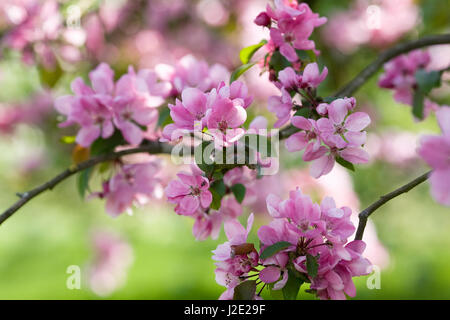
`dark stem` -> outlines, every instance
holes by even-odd
[[[362,211],[359,215],[359,223],[357,231],[355,236],[355,240],[362,240],[363,235],[367,222],[369,216],[375,211],[387,202],[404,193],[406,193],[415,187],[427,180],[431,172],[430,171],[397,189],[385,195],[381,196],[379,200],[378,200]]]
[[[30,200],[47,190],[51,190],[58,184],[74,174],[83,170],[94,166],[99,163],[118,159],[125,155],[140,153],[149,153],[153,154],[166,153],[170,153],[173,147],[168,144],[152,141],[147,141],[146,144],[136,148],[125,150],[96,157],[83,162],[72,168],[67,169],[49,181],[27,192],[18,194],[20,199],[4,212],[0,216],[0,225]],[[352,94],[376,72],[387,61],[399,55],[415,49],[427,46],[448,43],[450,43],[450,33],[443,35],[436,35],[424,37],[418,40],[404,43],[387,50],[380,55],[381,56],[365,69],[353,80],[334,96],[343,96]],[[279,139],[282,140],[301,130],[291,125],[279,131]],[[361,238],[365,226],[366,220],[360,231]]]

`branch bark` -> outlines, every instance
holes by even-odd
[[[20,194],[20,199],[0,215],[0,225],[24,205],[32,199],[47,190],[51,190],[58,184],[74,174],[102,162],[114,160],[126,155],[138,153],[148,153],[153,154],[170,153],[173,147],[168,144],[162,143],[155,141],[147,141],[147,144],[134,148],[95,157],[83,162],[72,168],[67,169],[47,182],[29,191]],[[342,89],[338,91],[335,96],[347,96],[353,93],[357,90],[373,75],[381,68],[384,63],[397,56],[415,49],[427,46],[448,43],[450,43],[450,33],[443,35],[436,35],[424,37],[418,40],[400,44],[384,52],[371,64]],[[290,125],[279,131],[279,138],[282,140],[299,131],[295,126]],[[360,236],[362,236],[368,216],[371,212],[367,216],[363,215],[363,226],[361,226]],[[380,206],[385,203],[384,201]]]
[[[95,157],[80,163],[77,165],[67,169],[47,182],[27,192],[17,194],[21,198],[4,212],[0,216],[0,225],[24,205],[38,195],[47,190],[51,190],[58,184],[73,175],[79,172],[103,162],[114,160],[126,155],[141,153],[159,154],[166,153],[170,153],[172,149],[170,145],[162,143],[158,141],[147,141],[146,144],[136,148],[128,149]]]
[[[355,237],[355,240],[362,240],[363,235],[367,222],[369,216],[375,211],[387,202],[404,193],[406,193],[428,179],[431,172],[430,171],[397,189],[387,194],[380,197],[380,199],[373,203],[368,207],[359,213],[359,223]]]

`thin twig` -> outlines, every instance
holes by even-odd
[[[362,71],[351,81],[334,95],[336,97],[343,97],[352,95],[357,90],[387,62],[395,57],[416,49],[429,46],[450,43],[450,34],[445,34],[441,35],[433,35],[424,37],[417,40],[407,42],[399,44],[385,51],[378,56],[378,58]]]
[[[128,149],[95,157],[80,163],[77,165],[67,169],[50,180],[39,186],[27,192],[19,193],[17,194],[20,199],[4,212],[0,216],[0,225],[24,205],[32,199],[47,190],[51,190],[58,184],[76,173],[96,165],[96,164],[117,159],[123,156],[132,154],[141,153],[159,154],[164,153],[170,153],[172,149],[170,145],[155,141],[147,141],[145,144],[136,148]]]
[[[72,168],[67,169],[47,182],[27,192],[18,194],[20,199],[0,215],[0,225],[24,205],[32,199],[47,190],[51,190],[58,184],[67,178],[78,172],[91,167],[99,163],[114,160],[126,155],[138,153],[149,153],[153,154],[166,153],[170,153],[172,149],[170,145],[163,143],[150,141],[142,146],[96,157],[83,162]],[[387,61],[403,53],[422,47],[426,46],[446,43],[450,43],[450,34],[440,35],[428,36],[415,41],[400,44],[382,53],[377,60],[370,65],[364,70],[352,81],[334,96],[343,96],[352,94],[375,73]],[[279,137],[282,141],[300,130],[290,125],[279,132]],[[361,237],[364,230],[365,222],[361,230]]]
[[[359,215],[359,223],[357,231],[355,236],[355,240],[362,240],[363,235],[367,222],[369,216],[375,211],[387,202],[404,193],[406,193],[420,184],[427,180],[431,172],[430,171],[397,189],[385,195],[381,196],[379,200],[378,200],[362,211]]]
[[[357,76],[341,89],[332,96],[337,97],[349,97],[355,92],[375,74],[388,61],[400,55],[419,48],[435,45],[450,43],[450,34],[444,34],[442,35],[436,35],[426,36],[420,39],[399,44],[391,48],[386,50],[378,56],[378,58],[357,75]],[[289,125],[280,131],[280,139],[288,137],[292,134],[299,131],[299,129],[291,125]]]

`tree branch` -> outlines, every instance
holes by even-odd
[[[355,236],[355,240],[362,240],[363,235],[367,222],[369,216],[375,211],[387,202],[404,193],[406,193],[428,179],[431,172],[430,171],[397,189],[385,195],[381,196],[379,200],[378,200],[362,211],[359,215],[359,223],[357,231]]]
[[[168,144],[162,143],[155,141],[148,141],[148,143],[136,148],[121,151],[95,157],[83,162],[72,168],[67,169],[47,182],[27,192],[19,194],[20,198],[17,202],[0,215],[0,225],[24,205],[32,199],[47,190],[51,190],[58,184],[74,174],[81,171],[94,166],[99,163],[114,160],[126,155],[138,153],[148,153],[153,154],[170,153],[173,147]],[[335,96],[347,96],[353,93],[363,85],[386,62],[393,58],[406,52],[422,47],[439,44],[450,43],[450,33],[443,35],[436,35],[424,37],[418,40],[404,43],[387,50],[380,55],[376,60],[365,69],[353,80],[337,93]],[[279,131],[279,138],[282,140],[299,131],[295,126],[290,125]],[[360,236],[362,236],[369,213],[365,218],[364,225],[361,227]]]
[[[17,202],[0,215],[0,225],[24,205],[32,199],[47,190],[52,190],[56,185],[78,172],[79,172],[103,162],[115,160],[123,156],[138,153],[148,153],[153,154],[170,153],[172,149],[170,145],[156,141],[146,141],[146,143],[136,148],[128,149],[95,157],[80,163],[77,165],[67,169],[47,182],[27,192],[18,194],[20,198]]]
[[[385,51],[379,55],[377,59],[368,66],[362,71],[351,81],[334,95],[336,97],[343,97],[352,95],[356,91],[384,65],[388,61],[398,56],[419,48],[435,45],[450,43],[450,34],[445,34],[441,35],[436,35],[426,36],[417,40],[407,42],[399,44]]]
[[[381,53],[376,60],[369,65],[344,87],[334,94],[334,97],[349,97],[355,92],[374,75],[388,61],[398,56],[419,48],[435,45],[450,43],[450,34],[444,34],[442,35],[436,35],[426,36],[417,40],[407,42],[399,44]],[[287,137],[300,130],[295,127],[290,125],[280,131],[280,137]]]

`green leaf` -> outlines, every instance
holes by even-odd
[[[310,254],[307,254],[306,257],[306,264],[308,275],[313,278],[317,275],[318,270],[318,266],[317,257],[314,256]]]
[[[205,159],[204,158],[204,153],[207,147],[214,142],[208,141],[204,141],[194,149],[194,158],[195,162],[200,169],[204,172],[207,177],[210,177],[213,173],[215,169],[215,164],[211,161],[213,163],[206,163]],[[208,156],[206,158],[210,159],[208,157]]]
[[[231,187],[231,191],[232,191],[236,199],[239,203],[242,203],[246,193],[246,189],[244,185],[237,183],[239,184],[236,184]]]
[[[38,72],[41,83],[46,87],[53,88],[61,77],[63,75],[63,71],[60,66],[57,60],[53,69],[48,69],[42,66],[43,65],[38,65]]]
[[[273,69],[278,72],[286,68],[287,67],[291,66],[291,64],[278,50],[273,53],[271,58],[269,62],[269,66]]]
[[[113,152],[114,150],[117,146],[126,144],[126,143],[120,131],[116,130],[112,136],[110,138],[106,139],[101,138],[101,137],[94,141],[90,148],[92,156]]]
[[[82,171],[78,174],[77,181],[77,187],[79,194],[81,198],[84,198],[86,190],[89,190],[89,181],[91,174],[93,170],[93,166]]]
[[[286,249],[292,245],[291,243],[285,241],[282,241],[278,242],[265,248],[261,254],[259,258],[263,260],[271,257],[280,251]]]
[[[158,122],[157,123],[157,127],[163,127],[172,122],[172,120],[170,116],[170,109],[166,106],[162,108],[161,108],[159,112]]]
[[[239,67],[232,72],[230,79],[230,84],[235,81],[244,73],[256,64],[254,63],[248,63]]]
[[[226,191],[226,187],[223,180],[216,180],[211,184],[210,188],[214,189],[219,195],[223,197],[225,195]]]
[[[296,49],[297,57],[298,55],[299,59],[303,61],[308,60],[312,62],[316,62],[317,60],[316,54],[315,54],[313,50],[302,50]]]
[[[221,200],[223,196],[220,195],[215,189],[211,188],[208,190],[211,192],[212,196],[212,201],[210,205],[210,208],[214,210],[219,210],[221,205]]]
[[[65,144],[72,144],[76,142],[76,136],[64,136],[62,137],[61,137],[60,141]]]
[[[419,119],[423,119],[424,117],[424,104],[425,94],[420,90],[415,90],[413,98],[413,107],[412,112],[415,117]]]
[[[312,110],[310,108],[300,107],[300,109],[293,115],[296,116],[302,116],[306,118],[310,118],[311,114],[312,114]]]
[[[350,162],[340,157],[336,157],[336,162],[340,164],[342,166],[348,169],[349,170],[354,172],[355,170],[355,169],[354,165]]]
[[[429,72],[423,69],[416,70],[415,77],[419,90],[425,95],[427,94],[434,88],[439,87],[441,84],[441,80],[442,72],[440,71],[429,71]]]
[[[298,293],[303,282],[300,278],[297,278],[291,270],[288,270],[288,279],[285,285],[282,290],[283,294],[285,300],[296,300],[298,295]]]
[[[241,283],[234,288],[234,293],[233,300],[253,300],[256,292],[256,280],[248,280]]]
[[[263,40],[257,44],[246,47],[241,50],[239,56],[240,54],[240,59],[243,64],[245,64],[249,63],[253,55],[263,46],[268,42],[265,40]]]

